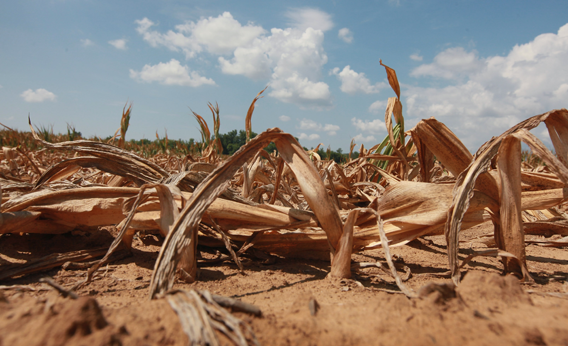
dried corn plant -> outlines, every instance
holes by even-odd
[[[165,296],[169,304],[179,317],[183,330],[188,337],[190,345],[221,345],[215,331],[217,331],[224,334],[233,344],[239,346],[256,345],[260,345],[254,333],[250,327],[221,307],[214,295],[207,291],[198,291],[194,290],[188,291],[179,290],[177,291],[171,291]]]
[[[420,121],[412,130],[405,131],[400,89],[395,71],[384,64],[395,97],[389,98],[385,118],[388,134],[384,141],[368,149],[361,145],[358,159],[350,159],[355,143],[351,142],[349,161],[342,165],[319,156],[316,149],[305,151],[291,135],[274,127],[250,140],[252,112],[263,90],[253,100],[246,117],[247,144],[230,157],[223,158],[219,132],[219,105],[208,104],[213,116],[213,134],[204,118],[193,112],[200,126],[202,141],[195,145],[196,151],[177,156],[162,149],[150,158],[134,153],[124,141],[132,107],[123,110],[119,147],[96,140],[45,141],[30,124],[31,136],[14,132],[13,136],[30,136],[25,146],[3,146],[0,182],[2,194],[0,233],[62,233],[77,229],[95,229],[101,226],[115,225],[120,232],[104,257],[90,272],[107,261],[116,249],[131,247],[135,231],[158,230],[165,238],[155,266],[150,287],[150,297],[168,292],[173,286],[175,275],[189,282],[197,279],[199,243],[227,248],[233,260],[240,266],[239,257],[249,250],[289,257],[324,258],[331,262],[331,277],[350,278],[352,251],[402,245],[424,235],[446,234],[449,264],[454,282],[460,283],[460,267],[457,255],[460,231],[485,222],[494,224],[494,241],[498,249],[479,254],[502,256],[505,270],[529,281],[525,252],[525,234],[568,234],[568,222],[564,214],[554,208],[568,199],[568,111],[564,109],[548,112],[528,119],[488,142],[473,156],[450,129],[433,118]],[[542,122],[547,126],[556,156],[528,131]],[[520,141],[527,144],[539,160],[523,161]],[[270,154],[263,150],[272,141],[278,150]]]

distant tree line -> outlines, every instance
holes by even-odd
[[[243,130],[233,130],[224,134],[220,134],[220,137],[223,148],[223,155],[232,155],[242,146],[246,144],[246,132]],[[323,159],[331,159],[339,163],[343,163],[348,161],[349,155],[344,153],[340,147],[337,151],[331,150],[328,151],[320,148],[317,153]],[[270,153],[276,150],[276,145],[271,142],[264,150]],[[255,137],[258,133],[251,131],[251,138]],[[358,158],[358,153],[354,152],[351,158]],[[310,150],[305,147],[303,147],[305,151]]]
[[[152,140],[144,138],[142,139],[131,139],[126,142],[126,149],[135,151],[145,156],[151,156],[161,152],[166,152],[184,154],[197,154],[202,146],[192,138],[188,140],[177,139],[179,140],[167,139],[165,137]],[[246,143],[246,131],[237,129],[219,135],[223,148],[222,155],[232,155]],[[11,130],[0,130],[0,145],[7,146],[15,146],[23,144],[27,147],[35,147],[36,144],[29,132],[22,132],[9,129]],[[57,142],[78,139],[82,138],[81,133],[70,127],[67,135],[63,134],[55,135],[50,128],[44,128],[40,127],[37,132],[44,140]],[[334,150],[325,150],[320,147],[317,153],[323,159],[330,159],[340,163],[344,163],[348,161],[349,155],[343,152],[341,148]],[[113,136],[101,137],[94,136],[91,140],[113,143]],[[271,142],[264,150],[271,154],[277,150],[275,144]],[[251,131],[251,138],[257,137],[257,133]],[[358,158],[358,153],[354,152],[351,157]],[[304,151],[310,149],[303,147]]]

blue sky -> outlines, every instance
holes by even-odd
[[[35,125],[54,126],[55,132],[66,132],[66,123],[71,123],[86,136],[109,136],[118,130],[122,108],[128,99],[133,102],[131,125],[126,138],[155,138],[156,131],[173,139],[201,138],[189,108],[210,120],[211,116],[206,102],[219,103],[221,118],[221,133],[244,128],[245,115],[254,96],[267,85],[266,96],[258,102],[252,121],[254,131],[259,133],[268,128],[278,127],[298,137],[304,146],[312,147],[321,142],[327,147],[347,149],[351,140],[369,147],[385,138],[384,115],[387,99],[394,96],[378,59],[398,71],[407,130],[423,118],[435,117],[446,124],[473,152],[484,142],[525,118],[557,108],[568,108],[568,1],[477,1],[461,0],[293,1],[281,2],[221,1],[87,1],[77,0],[27,1],[2,1],[0,8],[0,123],[25,131],[29,112]],[[543,127],[534,131],[549,146]]]

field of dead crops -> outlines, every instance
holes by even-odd
[[[413,129],[405,129],[399,84],[394,70],[384,66],[395,97],[389,98],[385,116],[388,137],[370,149],[360,145],[358,157],[341,164],[318,155],[318,148],[306,151],[293,136],[274,127],[250,139],[253,110],[263,91],[254,98],[246,117],[247,144],[228,158],[221,154],[219,106],[209,104],[213,117],[212,132],[204,118],[194,112],[202,133],[201,142],[168,151],[167,137],[154,142],[154,148],[136,147],[125,140],[132,108],[124,108],[120,127],[110,141],[79,139],[71,126],[67,135],[55,135],[30,123],[30,132],[1,130],[0,299],[0,345],[182,345],[186,344],[287,345],[380,345],[455,344],[568,345],[568,213],[568,109],[553,110],[527,119],[484,144],[473,156],[447,126],[433,118],[421,120]],[[553,152],[529,131],[544,122],[554,147]],[[262,150],[272,142],[277,149],[271,153]]]

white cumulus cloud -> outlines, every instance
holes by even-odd
[[[379,100],[374,102],[369,106],[368,110],[370,113],[377,114],[383,113],[386,111],[387,101],[386,101]]]
[[[320,138],[321,137],[317,134],[311,134],[309,135],[305,133],[301,133],[298,135],[298,139],[302,140],[306,139],[311,140],[315,140]]]
[[[337,132],[340,128],[339,126],[330,124],[326,124],[323,128],[323,131],[327,132],[327,134],[332,136],[337,134]]]
[[[289,121],[290,120],[292,119],[290,117],[285,115],[282,115],[279,117],[280,121],[285,122]]]
[[[215,82],[211,79],[201,76],[196,71],[190,71],[186,65],[182,66],[178,60],[173,59],[167,63],[159,63],[155,65],[145,65],[141,71],[130,70],[130,76],[131,78],[141,82],[157,82],[166,85],[174,85],[196,87],[203,85],[215,85]]]
[[[414,54],[413,54],[409,56],[411,60],[417,61],[421,61],[423,60],[423,56],[420,55],[416,53]]]
[[[347,28],[341,28],[338,33],[338,37],[342,40],[347,43],[352,43],[354,36],[353,38],[353,33]]]
[[[358,73],[351,69],[348,64],[344,69],[340,71],[340,69],[336,67],[329,73],[337,76],[341,83],[340,89],[344,92],[353,95],[359,93],[363,93],[367,94],[378,93],[382,87],[386,87],[386,83],[381,83],[371,84],[370,80],[366,77],[364,73]]]
[[[108,41],[109,44],[113,46],[117,49],[121,50],[125,50],[127,49],[126,44],[127,41],[124,39],[115,39],[117,40],[112,40]]]
[[[182,51],[188,59],[193,57],[204,50],[214,54],[229,54],[239,47],[248,45],[265,31],[262,27],[249,24],[243,26],[236,20],[232,16],[229,12],[225,12],[217,17],[201,18],[198,22],[189,21],[183,24],[175,26],[176,31],[169,30],[164,34],[150,29],[156,24],[147,18],[134,21],[138,25],[137,30],[143,37],[144,40],[154,47],[163,46],[173,51]]]
[[[323,47],[324,31],[331,29],[333,25],[330,14],[314,9],[305,8],[288,11],[287,15],[292,21],[292,27],[284,29],[274,28],[269,32],[254,24],[241,25],[228,11],[217,17],[203,18],[196,22],[190,22],[176,26],[176,30],[163,33],[153,30],[155,24],[147,18],[137,21],[137,30],[152,47],[162,46],[174,51],[183,53],[188,60],[205,51],[218,56],[218,64],[224,74],[241,75],[254,80],[269,80],[271,87],[269,95],[283,102],[296,104],[303,108],[325,109],[332,106],[331,95],[328,85],[322,81],[322,68],[327,62],[327,56]]]
[[[339,126],[331,124],[327,124],[323,125],[312,120],[303,118],[300,122],[298,128],[302,130],[309,130],[319,132],[326,132],[328,135],[333,136],[337,134],[337,132],[340,128]]]
[[[93,43],[90,39],[80,39],[81,45],[85,47],[86,47],[94,45],[94,41]]]
[[[377,140],[376,139],[373,135],[365,136],[361,133],[352,138],[355,143],[362,143],[360,142],[367,143],[371,143],[376,144]]]
[[[448,48],[434,57],[434,62],[430,64],[424,64],[418,67],[411,72],[411,76],[417,77],[422,76],[429,76],[447,79],[456,79],[478,71],[483,64],[478,57],[478,53],[474,50],[468,53],[463,47]]]
[[[528,117],[554,109],[566,107],[568,90],[568,23],[559,29],[557,33],[549,33],[540,35],[530,42],[514,46],[507,55],[482,58],[474,51],[469,52],[462,48],[451,48],[439,53],[432,63],[419,66],[411,74],[416,77],[428,76],[448,79],[454,83],[444,87],[421,87],[409,86],[402,96],[406,95],[406,115],[415,118],[426,118],[434,116],[443,122],[463,140],[470,150],[474,150],[491,136],[497,135],[516,123]]]
[[[289,23],[291,27],[304,31],[308,28],[311,28],[315,30],[320,30],[324,32],[332,29],[334,25],[330,14],[315,8],[295,8],[297,9],[292,9],[287,12],[286,15],[290,21]]]
[[[41,88],[35,90],[29,89],[23,92],[20,96],[27,102],[33,103],[47,101],[47,100],[52,101],[56,100],[56,95],[53,93],[45,89]]]
[[[364,120],[354,117],[351,120],[353,126],[359,131],[373,133],[386,132],[386,126],[384,122],[379,119],[371,120],[372,121],[367,120]]]
[[[273,28],[270,36],[263,36],[247,46],[237,48],[232,59],[229,60],[219,56],[219,62],[223,72],[229,74],[239,74],[254,79],[270,78],[271,91],[268,95],[287,103],[293,103],[306,108],[329,108],[331,104],[331,95],[328,85],[320,80],[322,67],[327,63],[327,56],[323,47],[324,35],[322,31],[308,28],[304,31],[292,28],[282,29]]]

